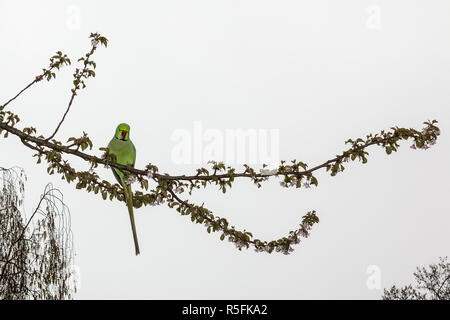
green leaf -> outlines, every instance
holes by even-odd
[[[392,147],[388,146],[386,148],[386,152],[389,156],[392,152]]]

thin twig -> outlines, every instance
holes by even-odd
[[[76,94],[76,92],[77,91],[73,90],[72,95],[69,102],[68,106],[61,120],[57,126],[55,130],[51,136],[46,139],[46,141],[48,141],[54,137],[58,131],[65,119],[70,109]]]
[[[0,109],[4,109],[6,106],[17,98],[25,91],[31,87],[33,85],[41,80],[42,80],[42,76],[38,76],[30,83],[17,94],[3,105],[1,107],[0,105]]]

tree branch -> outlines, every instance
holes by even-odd
[[[299,229],[291,232],[289,236],[269,242],[263,242],[257,239],[253,240],[250,232],[238,231],[228,227],[228,222],[223,218],[216,217],[205,207],[191,204],[176,195],[189,189],[190,195],[194,188],[205,187],[209,184],[215,184],[225,193],[232,185],[236,178],[249,178],[259,187],[270,177],[282,177],[280,184],[284,187],[310,187],[310,185],[318,186],[318,180],[312,173],[325,167],[333,176],[345,169],[343,163],[356,160],[367,162],[367,148],[374,145],[382,146],[388,155],[397,151],[401,140],[414,139],[411,148],[427,149],[435,143],[440,132],[436,120],[424,122],[425,126],[421,131],[406,128],[392,127],[390,131],[382,131],[376,135],[368,134],[365,139],[359,138],[355,140],[349,139],[345,142],[351,146],[339,155],[309,169],[307,165],[301,161],[293,160],[289,163],[282,161],[277,169],[268,170],[264,164],[259,173],[246,164],[244,171],[237,173],[235,169],[220,162],[211,162],[213,171],[212,175],[207,168],[199,168],[196,175],[178,175],[160,174],[157,167],[150,163],[143,169],[117,164],[107,148],[99,148],[104,151],[102,158],[82,152],[87,148],[92,149],[93,143],[85,132],[81,138],[70,137],[65,145],[59,141],[53,139],[64,121],[71,107],[78,90],[85,87],[84,79],[95,76],[95,72],[89,66],[96,67],[95,62],[90,59],[98,44],[107,45],[107,39],[96,33],[90,35],[92,47],[85,57],[78,59],[85,64],[82,70],[76,69],[71,98],[64,114],[52,135],[47,138],[34,135],[37,129],[30,127],[20,130],[14,127],[21,120],[13,112],[0,110],[0,132],[6,137],[10,134],[17,136],[25,146],[37,152],[35,155],[40,163],[43,156],[48,164],[48,174],[58,173],[69,182],[77,180],[76,188],[101,193],[102,197],[124,201],[123,190],[118,184],[112,184],[105,180],[101,181],[94,170],[100,164],[118,169],[125,173],[128,179],[137,178],[142,189],[148,190],[149,179],[155,181],[158,185],[147,193],[136,190],[133,194],[133,203],[135,207],[160,204],[167,200],[169,207],[174,208],[183,215],[190,215],[192,222],[204,224],[208,231],[222,231],[222,240],[226,237],[240,249],[254,244],[256,251],[280,251],[287,254],[291,251],[291,244],[299,242],[299,236],[307,237],[311,226],[319,221],[313,210],[304,216]],[[90,164],[91,171],[76,171],[67,161],[62,159],[63,154],[71,155],[84,160]]]
[[[61,66],[70,65],[70,59],[64,53],[64,56],[60,50],[54,56],[50,58],[50,64],[47,69],[43,69],[43,73],[35,77],[35,79],[13,97],[0,107],[0,110],[2,110],[9,104],[20,96],[24,92],[36,83],[40,81],[45,78],[49,81],[57,76],[52,72],[55,68],[59,70]]]
[[[90,69],[91,64],[95,70],[96,66],[95,62],[89,60],[96,50],[99,43],[100,42],[106,46],[107,46],[107,42],[106,38],[100,36],[100,35],[96,33],[90,35],[91,41],[91,50],[86,54],[86,58],[82,57],[77,61],[83,61],[84,66],[82,70],[76,69],[74,76],[74,82],[73,80],[74,88],[71,90],[72,94],[69,103],[63,116],[53,133],[45,140],[47,141],[51,140],[56,134],[60,128],[66,117],[71,107],[78,90],[86,87],[83,78],[87,79],[92,76],[95,77],[95,73],[94,70]]]

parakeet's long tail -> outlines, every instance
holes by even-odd
[[[124,190],[126,198],[126,202],[129,214],[132,229],[135,248],[135,254],[138,255],[140,254],[138,241],[134,218],[133,205],[131,187],[129,184],[124,184]]]

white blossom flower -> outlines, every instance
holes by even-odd
[[[93,47],[97,47],[99,43],[99,41],[95,39],[93,39],[91,40],[91,44]]]
[[[302,222],[300,226],[302,230],[303,229],[308,231],[311,230],[312,226],[308,223],[304,222]]]
[[[146,177],[150,179],[154,178],[153,177],[153,173],[149,171],[148,173],[147,171]]]
[[[128,177],[127,182],[130,184],[134,184],[132,183],[136,182],[136,177],[132,175]]]
[[[163,197],[159,194],[156,199],[156,201],[155,201],[157,205],[163,204],[164,202],[164,201]]]
[[[183,190],[181,186],[178,187],[173,191],[178,194],[182,193]]]
[[[269,176],[274,175],[278,173],[278,169],[260,169],[260,173],[264,176]]]
[[[243,241],[237,240],[235,243],[235,245],[240,251],[245,245]]]
[[[306,230],[302,228],[303,229],[299,229],[298,232],[298,234],[303,237],[307,238],[309,234],[308,234],[307,230]]]
[[[311,186],[309,182],[304,182],[303,185],[305,188],[311,188]]]

